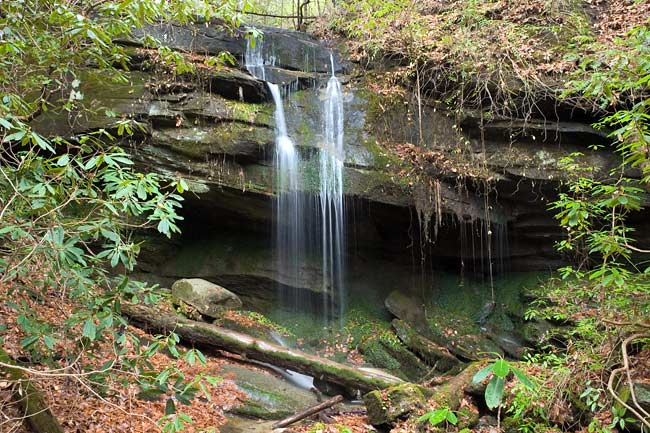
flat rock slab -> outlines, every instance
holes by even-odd
[[[145,34],[153,37],[162,41],[170,47],[184,51],[217,55],[225,51],[233,55],[242,64],[247,45],[246,34],[249,30],[244,27],[229,32],[218,20],[208,23],[199,23],[184,25],[166,22],[154,23],[133,31],[134,40],[121,41],[130,44],[140,44]],[[330,55],[334,55],[335,73],[342,73],[345,68],[345,63],[338,53],[327,46],[319,40],[305,33],[285,29],[256,26],[263,34],[263,57],[266,59],[275,58],[275,65],[284,69],[323,73],[331,73]]]
[[[239,415],[260,419],[275,420],[284,418],[316,404],[317,400],[314,393],[298,387],[272,374],[258,370],[246,368],[238,365],[224,365],[223,374],[234,374],[235,376],[233,380],[237,385],[249,398],[240,406],[232,409],[232,413]]]
[[[271,421],[255,420],[237,416],[229,416],[226,424],[218,428],[221,433],[266,433],[274,431],[272,425],[277,421]]]

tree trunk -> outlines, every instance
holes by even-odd
[[[321,380],[341,385],[348,388],[366,391],[383,388],[403,382],[394,376],[376,371],[368,371],[356,368],[287,348],[258,339],[245,334],[233,331],[210,324],[191,320],[167,313],[143,305],[123,304],[122,311],[130,320],[132,325],[154,332],[163,333],[174,331],[185,343],[205,348],[219,349],[308,375]]]
[[[9,381],[15,383],[14,387],[13,396],[29,429],[35,433],[64,433],[64,430],[52,413],[43,395],[40,391],[20,369],[3,366],[0,366],[0,372],[4,375],[8,376]],[[0,362],[6,364],[15,365],[14,361],[0,346]]]

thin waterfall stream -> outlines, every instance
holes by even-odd
[[[341,318],[345,309],[343,280],[344,228],[344,199],[343,192],[344,142],[344,116],[342,86],[335,73],[334,55],[330,55],[332,75],[327,84],[323,113],[323,127],[324,143],[320,150],[320,194],[322,249],[323,286],[323,292],[333,291],[338,302],[338,314]],[[334,305],[326,305],[326,312],[329,308],[334,313]]]
[[[301,157],[296,145],[289,135],[282,94],[298,87],[292,84],[283,86],[266,81],[275,104],[275,156],[274,160],[276,176],[275,184],[276,198],[275,204],[274,235],[276,272],[279,280],[287,283],[299,290],[287,289],[285,284],[279,284],[280,296],[285,306],[295,311],[304,309],[305,301],[299,294],[300,282],[310,278],[303,271],[310,259],[320,256],[322,279],[322,303],[319,314],[326,320],[342,316],[345,308],[344,275],[345,224],[344,219],[343,171],[345,154],[344,147],[344,116],[342,84],[335,74],[334,56],[330,55],[331,75],[324,90],[324,101],[322,107],[322,140],[319,144],[319,192],[310,194],[301,174]],[[271,62],[265,61],[263,41],[248,40],[244,61],[245,67],[253,77],[267,81],[266,65]]]

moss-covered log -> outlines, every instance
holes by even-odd
[[[440,372],[447,372],[461,362],[444,347],[438,345],[415,331],[409,324],[402,320],[394,319],[392,322],[392,326],[400,340],[411,350],[421,357],[436,370]]]
[[[363,391],[382,389],[402,382],[398,378],[376,371],[363,370],[263,341],[245,334],[222,328],[211,324],[199,322],[180,317],[174,314],[166,313],[146,306],[129,304],[122,307],[122,311],[130,320],[133,325],[154,332],[165,332],[174,331],[186,343],[205,348],[219,349],[302,373],[324,381]]]
[[[15,365],[14,360],[0,346],[0,360],[3,364],[0,368],[0,373],[8,378],[10,382],[14,383],[13,397],[20,410],[25,422],[30,430],[35,433],[64,433],[64,430],[56,418],[52,413],[42,393],[24,373],[21,369],[9,367],[8,365]]]

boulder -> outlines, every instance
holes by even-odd
[[[368,419],[372,425],[393,425],[399,419],[408,417],[410,413],[425,406],[426,398],[421,388],[416,385],[410,383],[406,383],[388,388],[384,390],[379,390],[373,391],[364,395],[363,400],[366,406]]]
[[[202,279],[195,278],[193,279],[182,279],[175,282],[172,286],[172,295],[182,301],[193,306],[203,315],[214,318],[218,318],[224,310],[233,309],[238,309],[242,307],[242,303],[238,296],[226,289],[218,285]]]
[[[368,338],[359,344],[358,350],[362,354],[364,359],[372,365],[379,368],[384,369],[397,376],[403,379],[417,381],[426,376],[430,369],[414,354],[410,351],[396,339],[381,338],[384,336],[377,336]]]

